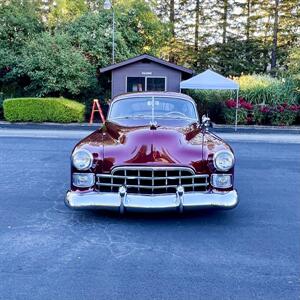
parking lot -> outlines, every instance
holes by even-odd
[[[72,148],[85,132],[79,131],[21,130],[11,131],[0,129],[0,136],[0,202],[0,299],[214,299],[300,299],[300,135],[263,135],[223,134],[233,147],[236,155],[236,184],[240,197],[240,204],[236,209],[229,211],[207,211],[181,215],[175,214],[131,214],[123,216],[111,213],[72,211],[65,206],[63,200],[69,185],[69,158]]]

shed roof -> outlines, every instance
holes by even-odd
[[[193,70],[166,61],[150,55],[146,54],[142,54],[142,55],[137,56],[126,60],[119,63],[113,64],[106,67],[100,69],[100,72],[103,73],[131,64],[138,62],[142,60],[147,60],[166,66],[170,68],[175,69],[184,73],[190,74],[194,74]]]

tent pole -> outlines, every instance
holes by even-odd
[[[237,124],[238,110],[238,105],[239,99],[238,101],[239,97],[239,89],[235,90],[237,91],[236,106],[235,122],[235,133],[237,130]]]

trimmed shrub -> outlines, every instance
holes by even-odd
[[[7,121],[14,122],[20,121],[21,122],[56,122],[63,123],[76,122],[80,122],[84,121],[85,106],[78,102],[62,98],[16,98],[14,99],[6,99],[3,104],[4,112],[4,116]]]

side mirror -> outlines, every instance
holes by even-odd
[[[202,115],[201,122],[202,122],[201,124],[204,129],[205,127],[205,130],[208,130],[208,126],[209,127],[211,126],[211,122],[210,118],[205,115]]]

